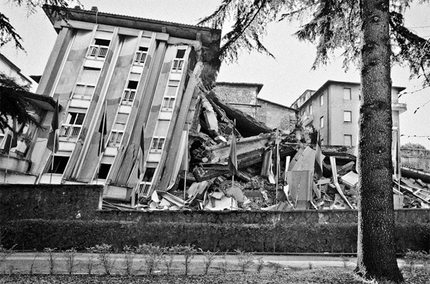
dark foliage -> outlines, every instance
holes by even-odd
[[[27,111],[30,107],[32,105],[30,100],[28,100],[25,96],[28,92],[28,87],[19,85],[14,79],[9,77],[2,73],[0,73],[0,130],[12,129],[14,132],[18,131],[11,126],[8,122],[8,117],[15,117],[17,124],[26,124],[33,123],[38,126],[40,126],[39,122]]]
[[[360,9],[360,1],[348,0],[309,0],[275,1],[260,0],[239,2],[230,0],[224,0],[218,8],[210,15],[201,20],[199,24],[220,28],[225,23],[233,21],[233,25],[224,36],[221,49],[221,59],[228,62],[236,61],[242,51],[258,51],[274,57],[264,45],[263,39],[267,32],[269,24],[280,21],[302,20],[308,18],[308,22],[301,26],[295,34],[299,40],[308,41],[316,45],[316,56],[313,68],[317,67],[321,64],[326,64],[335,50],[343,50],[344,65],[347,69],[350,62],[360,64],[362,16]],[[430,85],[430,42],[405,27],[403,15],[405,10],[410,4],[411,0],[393,1],[390,10],[390,21],[392,45],[392,62],[405,62],[409,64],[411,72],[411,76],[422,77],[426,86]]]
[[[101,243],[111,244],[115,250],[121,250],[125,245],[136,246],[140,244],[149,243],[162,247],[171,247],[177,245],[193,245],[204,250],[217,251],[233,251],[237,249],[255,252],[295,252],[299,253],[308,252],[356,252],[357,234],[357,224],[317,224],[266,225],[234,224],[173,223],[170,222],[138,224],[134,222],[83,220],[46,220],[36,219],[11,221],[5,225],[6,236],[3,242],[6,247],[16,244],[16,249],[29,250],[35,249],[42,250],[46,247],[55,247],[62,251],[73,247],[79,250],[83,250]],[[429,250],[430,226],[425,224],[401,224],[396,227],[396,244],[398,253],[404,253],[407,249],[418,250]],[[412,236],[411,232],[415,232]]]
[[[13,26],[11,25],[7,16],[0,12],[0,47],[12,41],[17,49],[24,50],[23,44],[22,43],[22,39]],[[34,0],[11,0],[12,3],[19,7],[25,6],[27,9],[29,14],[32,14],[36,12],[36,8],[45,5],[53,5],[57,7],[58,12],[60,9],[68,7],[68,3],[74,2],[73,1],[61,0],[44,0],[40,1]],[[79,0],[75,1],[79,4]]]

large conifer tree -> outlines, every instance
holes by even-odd
[[[360,125],[359,159],[360,191],[358,227],[358,259],[356,272],[367,279],[388,280],[400,283],[403,279],[397,264],[394,240],[394,228],[395,224],[392,191],[392,175],[391,144],[392,137],[391,84],[390,70],[392,61],[408,62],[413,75],[424,75],[424,85],[429,85],[428,66],[430,51],[426,40],[409,31],[404,25],[402,14],[411,1],[367,0],[281,0],[277,1],[263,0],[246,1],[232,0],[224,0],[220,6],[213,14],[202,20],[200,24],[209,24],[218,28],[225,22],[234,21],[233,27],[224,37],[224,41],[221,51],[221,57],[228,61],[235,61],[242,50],[256,50],[272,56],[263,44],[261,38],[266,32],[267,25],[271,22],[281,20],[289,20],[306,15],[310,18],[309,22],[301,27],[296,34],[299,39],[310,41],[316,44],[317,52],[314,68],[328,61],[330,53],[338,48],[343,50],[345,67],[352,62],[359,64],[361,71],[362,97]]]

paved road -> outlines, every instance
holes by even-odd
[[[253,265],[246,270],[249,271],[255,271],[260,258],[264,262],[265,266],[263,272],[275,269],[275,267],[280,267],[280,269],[304,269],[328,267],[346,267],[352,270],[356,264],[356,257],[347,257],[315,255],[263,255],[255,254],[253,257]],[[14,253],[0,264],[0,273],[26,273],[44,274],[49,273],[51,267],[48,253]],[[90,269],[92,274],[104,274],[105,270],[99,259],[97,254],[85,253],[76,253],[74,260],[73,273],[87,274]],[[229,272],[235,272],[240,271],[239,261],[237,255],[217,255],[208,273],[219,273],[225,269]],[[127,266],[126,255],[122,254],[108,254],[109,260],[113,265],[111,269],[112,274],[120,273],[124,274]],[[66,253],[53,253],[54,272],[60,274],[69,272],[68,259]],[[189,270],[191,274],[202,274],[204,271],[204,261],[206,259],[204,255],[195,255],[191,262]],[[132,255],[132,269],[133,273],[138,274],[146,273],[145,259],[143,255]],[[175,255],[173,258],[173,264],[171,268],[171,273],[184,274],[184,255]],[[163,262],[161,262],[155,272],[163,274],[167,271]],[[399,267],[405,266],[404,260],[398,259]]]

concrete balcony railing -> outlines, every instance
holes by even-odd
[[[22,173],[27,173],[31,164],[29,160],[23,158],[17,157],[15,153],[10,155],[4,153],[0,153],[0,170],[4,171],[8,171]]]

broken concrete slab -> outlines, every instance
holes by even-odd
[[[212,201],[208,202],[207,203],[204,207],[205,210],[209,210],[213,211],[218,210],[234,210],[238,209],[236,200],[232,197],[229,197],[223,196],[219,199],[213,199],[213,203]]]
[[[333,182],[339,194],[351,209],[354,209],[354,207],[349,201],[344,194],[338,182],[337,168],[336,165],[336,158],[332,156],[331,158],[330,156],[330,163],[332,168]]]
[[[354,172],[351,171],[346,174],[340,177],[340,181],[344,184],[350,187],[356,187],[358,183],[359,179],[359,175]]]
[[[288,199],[294,204],[295,208],[301,210],[308,209],[308,203],[312,197],[311,192],[313,184],[313,171],[307,170],[300,171],[287,171],[287,180],[289,187],[290,198]]]
[[[245,197],[242,191],[239,187],[235,186],[233,186],[226,189],[227,196],[228,195],[234,198],[237,202],[242,203],[244,202],[244,199]]]
[[[247,137],[257,135],[261,133],[268,133],[272,131],[270,128],[263,123],[256,120],[252,117],[220,100],[212,90],[207,96],[208,100],[222,109],[223,109],[226,114],[229,118],[231,120],[235,119],[237,123],[236,129],[244,136]]]

